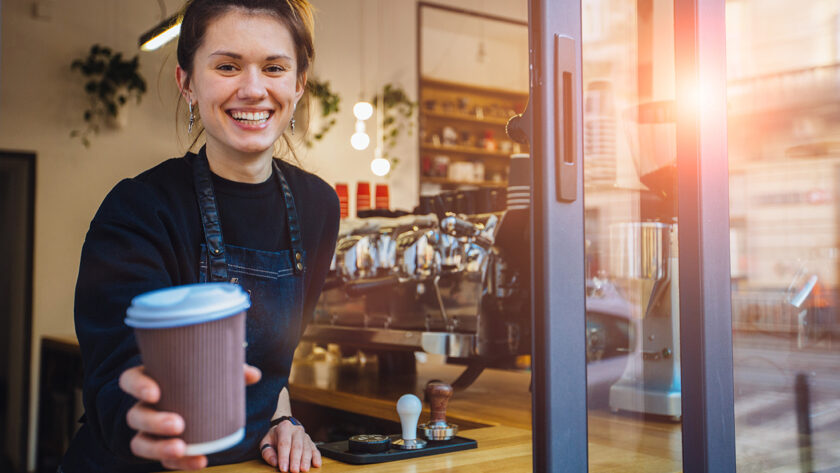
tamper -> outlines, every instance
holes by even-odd
[[[458,433],[458,425],[446,422],[446,411],[449,400],[453,393],[453,388],[448,384],[437,381],[431,381],[426,385],[425,395],[430,405],[431,416],[429,422],[419,426],[419,429],[428,440],[437,441],[446,441],[451,439]]]
[[[419,398],[412,394],[405,394],[397,401],[397,411],[400,418],[402,429],[402,438],[391,442],[393,446],[400,449],[409,450],[420,449],[426,447],[426,441],[417,438],[417,424],[422,408],[422,404]]]

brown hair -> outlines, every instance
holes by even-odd
[[[183,8],[181,29],[177,47],[177,58],[179,66],[187,73],[187,81],[192,76],[195,52],[200,48],[209,25],[217,18],[233,9],[240,9],[257,14],[269,14],[279,19],[290,31],[295,47],[298,80],[303,81],[314,60],[314,24],[313,9],[308,0],[189,0]],[[203,127],[199,126],[190,147],[194,146],[203,132]],[[283,139],[290,151],[295,155],[289,139],[284,132]],[[176,115],[180,109],[180,98]]]

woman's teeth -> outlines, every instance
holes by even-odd
[[[261,124],[266,122],[270,115],[269,111],[255,112],[237,112],[233,111],[235,112],[231,112],[231,116],[238,121],[243,122],[247,124]]]

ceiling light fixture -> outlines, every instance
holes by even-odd
[[[166,19],[156,26],[142,35],[139,39],[138,43],[141,50],[146,51],[156,50],[165,44],[179,36],[181,27],[181,19],[178,14]]]
[[[367,120],[372,117],[373,111],[373,106],[368,102],[364,101],[360,101],[355,104],[353,108],[353,112],[355,117],[359,120]]]
[[[371,161],[371,170],[374,175],[382,177],[387,175],[391,169],[391,164],[389,160],[385,159],[381,157],[377,157]]]
[[[351,137],[351,145],[354,149],[359,150],[363,150],[367,149],[370,143],[370,138],[366,131],[364,121],[358,119],[355,126],[355,133]]]

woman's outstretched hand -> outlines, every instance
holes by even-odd
[[[160,388],[156,382],[145,373],[143,366],[138,366],[124,371],[120,377],[119,382],[121,389],[139,401],[128,412],[126,418],[128,426],[138,431],[131,441],[130,445],[132,453],[139,457],[160,461],[165,468],[181,470],[198,470],[207,466],[207,459],[205,455],[193,456],[185,456],[186,443],[181,438],[166,438],[179,435],[184,431],[184,419],[176,413],[159,411],[153,407],[160,399]],[[261,371],[254,366],[244,365],[245,385],[255,384],[261,377]]]
[[[284,421],[272,427],[260,442],[262,455],[263,459],[271,466],[278,467],[279,471],[295,473],[308,472],[311,467],[321,468],[321,457],[320,452],[302,426],[294,425],[288,420]]]

